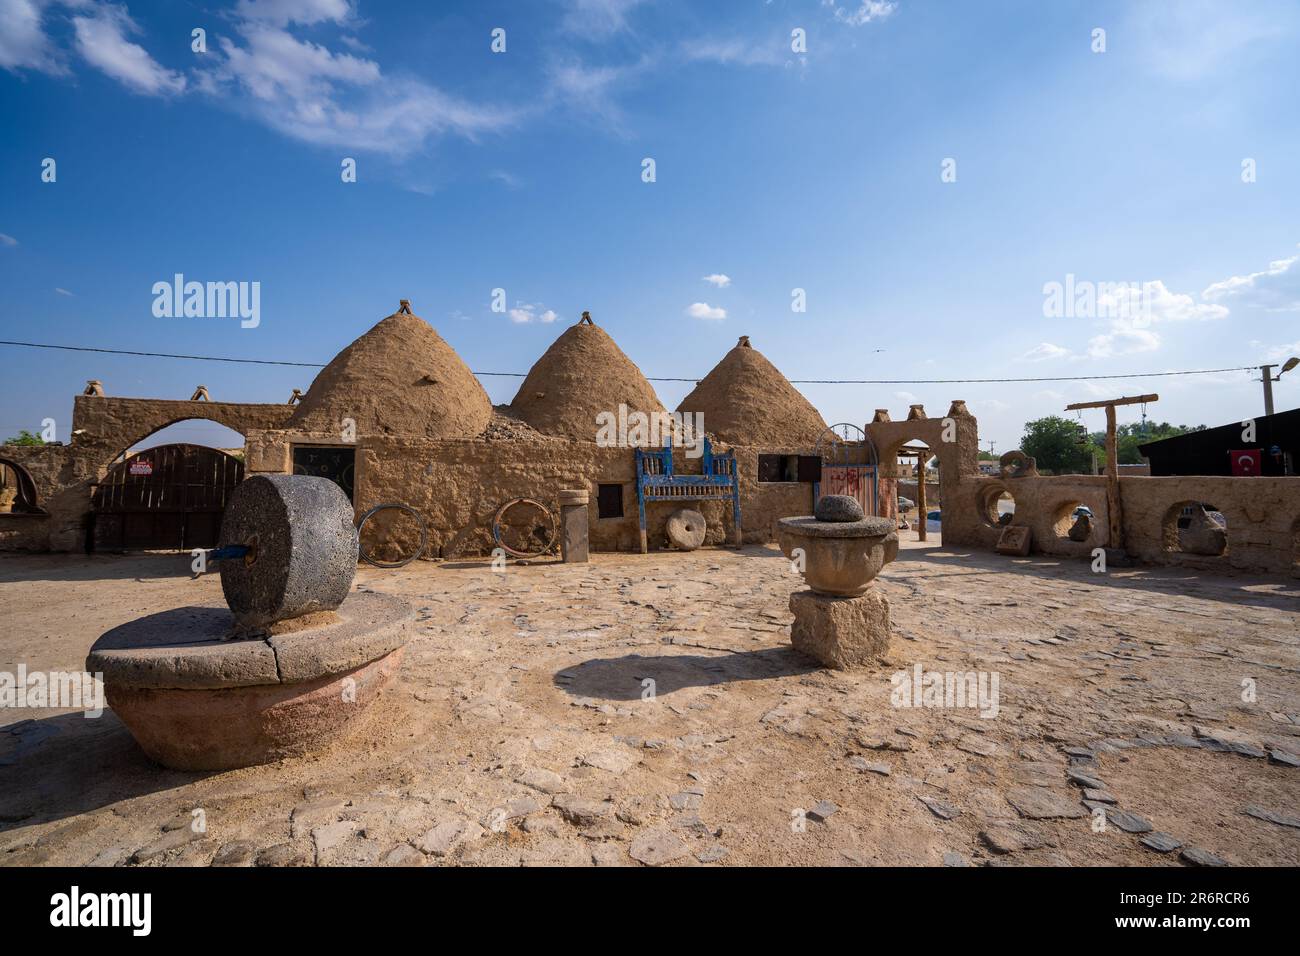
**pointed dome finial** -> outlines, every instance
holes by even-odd
[[[749,338],[746,334],[739,337],[737,345],[739,347],[752,348]]]
[[[412,314],[410,300],[406,299],[399,299],[399,307],[398,314]]]
[[[594,325],[594,322],[591,317],[589,311],[583,311],[578,324]]]

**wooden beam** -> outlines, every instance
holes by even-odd
[[[1117,399],[1073,404],[1066,406],[1066,410],[1077,410],[1099,408],[1148,403],[1158,401],[1159,397],[1156,393],[1131,397],[1124,397]]]
[[[926,474],[923,460],[918,454],[918,476],[917,480],[918,486],[916,505],[919,511],[917,531],[919,541],[926,542],[928,529],[926,492]]]

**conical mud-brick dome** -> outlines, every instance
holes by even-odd
[[[384,319],[338,354],[317,376],[296,409],[289,427],[311,432],[340,432],[342,419],[353,418],[358,436],[387,435],[432,439],[473,438],[482,433],[492,414],[491,402],[478,380],[455,352],[429,324],[411,313],[409,303],[403,299],[399,311]]]
[[[581,320],[563,332],[531,369],[511,404],[512,411],[535,429],[545,434],[582,441],[595,441],[598,428],[596,417],[601,412],[618,413],[620,404],[626,405],[629,411],[656,413],[664,410],[653,389],[636,365],[623,353],[608,334],[593,323],[585,311]]]
[[[742,336],[738,343],[677,407],[679,412],[703,412],[705,431],[726,443],[739,445],[780,446],[812,445],[827,427],[819,413],[770,361],[749,345],[748,336]]]

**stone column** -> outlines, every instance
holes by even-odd
[[[802,573],[810,589],[793,593],[788,604],[794,617],[790,636],[794,647],[830,668],[841,669],[870,665],[886,656],[890,639],[889,603],[883,594],[869,586],[882,567],[895,558],[898,548],[896,520],[864,515],[859,501],[849,496],[828,495],[819,500],[814,516],[780,519],[778,525],[781,548],[788,558],[802,563]]]
[[[589,492],[585,489],[560,490],[559,499],[561,514],[561,548],[563,563],[586,563],[589,559]]]

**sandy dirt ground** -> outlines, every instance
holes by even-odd
[[[485,562],[418,563],[394,572],[361,567],[355,587],[404,595],[420,612],[398,678],[343,742],[309,757],[222,774],[165,771],[148,761],[110,710],[97,720],[64,710],[0,709],[0,861],[9,865],[482,865],[486,864],[667,865],[1188,865],[1189,861],[1300,865],[1300,581],[1146,568],[1092,574],[1086,562],[967,553],[910,541],[877,582],[892,604],[894,639],[888,662],[852,673],[822,670],[790,649],[788,597],[802,582],[775,548],[596,556],[589,565],[532,564],[494,573]],[[218,577],[189,578],[187,555],[9,556],[0,559],[0,670],[78,670],[100,633],[143,614],[221,599]],[[979,672],[999,678],[996,717],[969,707],[894,707],[890,675],[919,665],[927,672]],[[1182,846],[1162,853],[1143,844],[1147,827]]]

